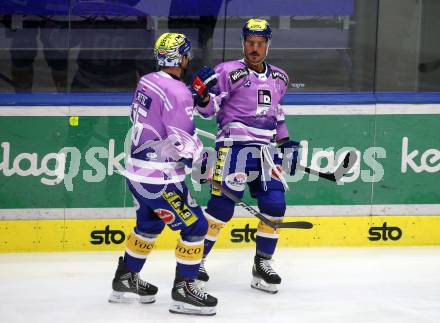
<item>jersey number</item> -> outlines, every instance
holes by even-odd
[[[138,103],[133,103],[131,118],[133,125],[131,136],[131,141],[132,139],[133,144],[137,146],[141,137],[143,129],[143,124],[140,122],[138,122],[139,116],[140,115],[143,117],[147,117],[148,112]]]
[[[194,108],[193,106],[187,106],[186,108],[185,106],[185,111],[188,116],[191,119],[189,120],[193,120]]]

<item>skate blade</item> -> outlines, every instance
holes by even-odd
[[[198,315],[203,316],[212,316],[216,314],[216,307],[201,307],[192,305],[187,303],[176,301],[172,301],[171,306],[170,304],[169,312],[176,314]]]
[[[155,295],[140,296],[140,295],[134,293],[126,292],[121,292],[113,291],[108,300],[111,303],[119,303],[130,304],[134,303],[147,304],[154,303],[155,301]]]
[[[278,292],[278,288],[276,284],[270,284],[266,282],[262,279],[261,278],[253,277],[251,284],[251,287],[268,293],[275,294]]]

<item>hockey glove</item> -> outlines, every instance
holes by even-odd
[[[292,176],[295,174],[296,164],[297,164],[300,146],[299,142],[288,140],[278,146],[278,147],[281,151],[282,155],[282,161],[283,169],[287,172]]]
[[[208,102],[204,102],[208,94],[209,89],[213,87],[213,86],[217,84],[217,75],[213,69],[209,67],[205,66],[198,71],[194,74],[191,83],[191,92],[192,92],[195,104],[202,107],[206,106]]]

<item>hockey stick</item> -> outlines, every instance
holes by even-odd
[[[296,167],[297,169],[307,173],[312,174],[331,181],[336,182],[340,180],[353,166],[357,160],[357,155],[355,151],[350,151],[346,155],[342,164],[332,173],[324,173],[314,169],[312,169],[306,166],[301,165],[298,163]],[[196,133],[207,138],[214,140],[216,139],[216,136],[206,131],[196,128]]]
[[[198,128],[196,128],[195,131],[197,134],[215,141],[216,140],[216,136],[215,135],[211,133]]]
[[[339,167],[332,173],[324,173],[314,169],[298,164],[296,168],[307,173],[319,176],[320,177],[326,179],[330,181],[336,182],[342,179],[343,176],[353,167],[357,160],[357,155],[355,151],[350,151],[345,156],[343,161]]]
[[[210,182],[214,188],[219,190],[227,197],[243,208],[269,226],[275,229],[280,228],[287,228],[306,229],[310,229],[314,226],[312,223],[304,221],[284,222],[276,222],[272,221],[267,218],[262,214],[236,196],[230,191],[217,182],[212,180]]]

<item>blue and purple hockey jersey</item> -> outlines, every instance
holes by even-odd
[[[144,75],[139,82],[131,105],[131,120],[133,124],[131,138],[131,152],[126,161],[126,177],[131,180],[142,183],[159,184],[174,183],[183,181],[186,175],[185,166],[179,159],[184,158],[198,160],[203,147],[201,142],[195,133],[193,118],[194,105],[191,93],[184,83],[173,78],[167,73],[161,71]]]
[[[265,64],[266,68],[263,73],[258,73],[246,67],[243,59],[219,64],[215,68],[218,78],[218,83],[211,91],[211,100],[206,108],[198,107],[198,111],[201,116],[206,118],[216,115],[218,125],[217,142],[227,142],[244,145],[255,144],[265,144],[285,138],[289,136],[287,128],[284,122],[284,115],[280,102],[285,93],[289,83],[289,78],[283,70],[269,64]]]

